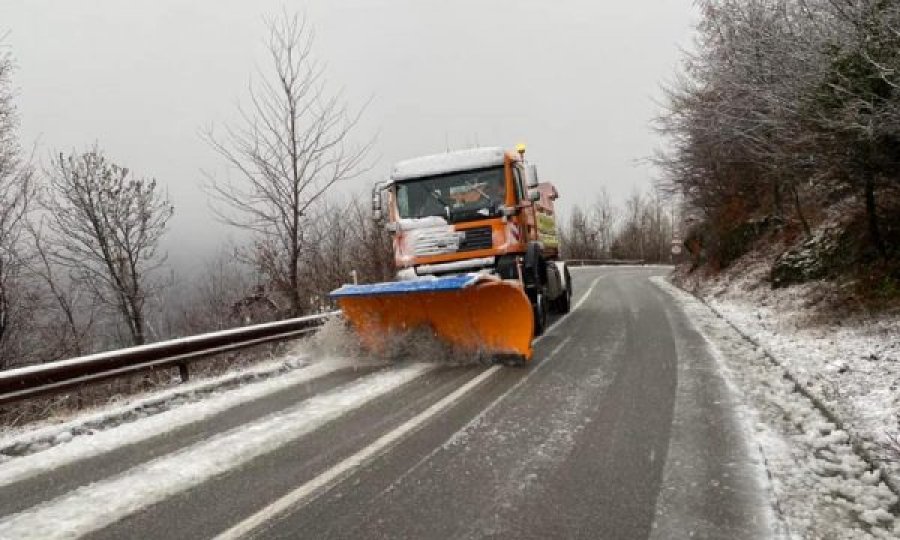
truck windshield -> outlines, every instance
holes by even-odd
[[[396,195],[400,218],[419,218],[431,216],[441,216],[452,222],[480,219],[497,215],[505,199],[505,177],[503,166],[472,171],[468,171],[404,181],[397,184]]]

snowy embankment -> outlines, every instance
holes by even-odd
[[[653,278],[657,285],[674,297],[708,342],[735,394],[741,397],[752,413],[755,439],[765,460],[778,512],[790,538],[900,538],[900,520],[897,515],[898,497],[882,480],[881,472],[872,466],[855,448],[848,433],[839,427],[786,377],[784,368],[773,361],[766,352],[746,339],[730,324],[698,299],[671,284],[663,278]]]
[[[900,356],[900,314],[865,317],[859,315],[844,317],[830,315],[819,307],[835,292],[835,286],[826,282],[815,282],[774,290],[764,281],[768,266],[750,263],[744,266],[739,273],[732,272],[692,288],[710,307],[771,354],[807,392],[834,414],[857,441],[889,473],[894,486],[900,486]]]

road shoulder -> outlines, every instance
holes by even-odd
[[[771,489],[766,474],[763,457],[758,446],[753,442],[752,413],[744,406],[741,394],[723,375],[714,347],[698,331],[676,302],[665,302],[678,356],[678,380],[671,438],[664,469],[663,483],[658,500],[651,539],[672,538],[672,530],[693,538],[767,539],[784,537],[783,529],[773,509]]]
[[[759,445],[774,495],[776,512],[790,537],[815,538],[896,538],[900,531],[900,522],[892,512],[896,507],[897,499],[867,462],[855,453],[846,433],[830,422],[785,377],[783,370],[771,362],[766,356],[699,300],[672,285],[663,278],[652,278],[655,284],[675,299],[681,309],[708,343],[720,366],[722,375],[748,410],[753,423],[753,438]]]

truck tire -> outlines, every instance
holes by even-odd
[[[534,323],[534,329],[533,334],[535,338],[543,334],[547,328],[549,315],[549,306],[543,291],[537,292],[533,303]]]
[[[534,320],[533,332],[534,338],[542,335],[547,327],[549,314],[549,301],[546,297],[545,290],[546,271],[544,267],[545,263],[541,254],[541,248],[539,244],[532,242],[528,247],[524,260],[523,274],[525,291],[532,305]]]
[[[544,262],[539,244],[533,242],[529,244],[524,259],[523,269],[524,287],[534,304],[537,293],[543,290],[545,279],[545,273]]]
[[[570,312],[571,308],[572,289],[571,284],[571,277],[568,268],[566,268],[564,276],[565,284],[565,291],[558,298],[553,300],[552,305],[553,311],[559,314],[565,314]]]
[[[498,355],[494,357],[494,362],[507,366],[519,368],[527,366],[529,363],[528,359],[523,355],[517,354],[507,354],[505,355]]]

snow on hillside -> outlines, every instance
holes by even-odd
[[[745,260],[717,277],[706,281],[682,277],[681,282],[698,294],[714,309],[742,332],[760,344],[791,372],[798,382],[822,402],[856,434],[891,473],[896,483],[900,484],[900,449],[891,450],[891,440],[900,438],[900,314],[867,317],[861,316],[839,318],[819,308],[836,290],[833,284],[817,281],[774,290],[764,281],[769,267],[764,261],[752,262]]]

